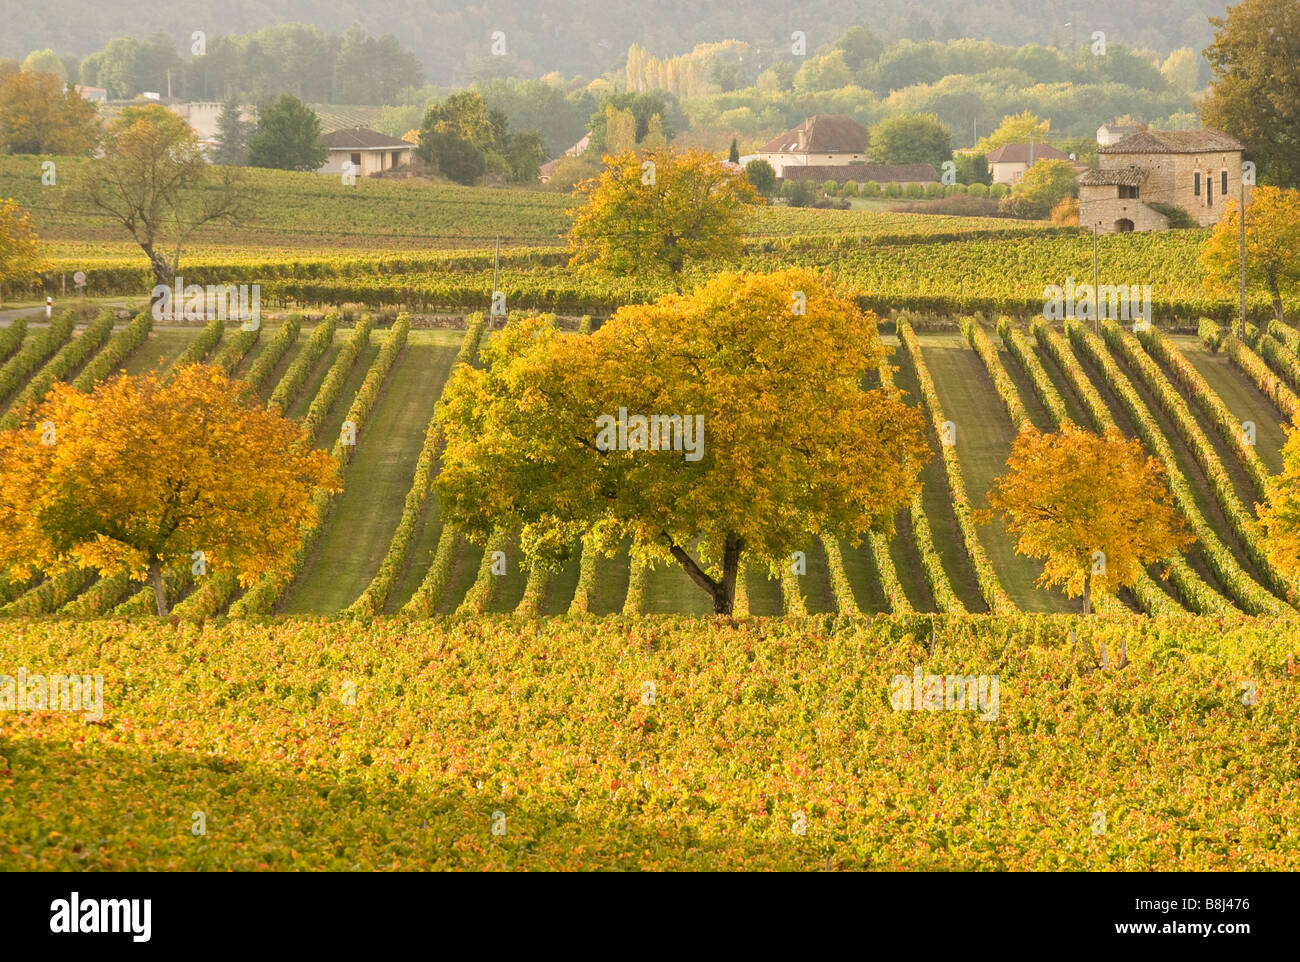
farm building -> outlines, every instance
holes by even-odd
[[[1106,233],[1168,229],[1170,219],[1150,204],[1168,205],[1183,208],[1200,226],[1210,226],[1222,219],[1230,199],[1236,199],[1242,179],[1242,145],[1231,136],[1211,130],[1165,132],[1144,130],[1098,150],[1099,169],[1087,171],[1079,179],[1080,225]]]
[[[386,135],[365,127],[357,126],[323,135],[318,142],[329,149],[329,158],[317,172],[331,174],[343,174],[344,164],[350,161],[358,175],[367,176],[409,165],[414,144]]]
[[[1039,161],[1048,160],[1061,160],[1074,163],[1068,155],[1047,144],[1029,142],[1008,144],[998,147],[986,155],[986,160],[993,183],[1012,185],[1019,183],[1025,171]]]
[[[779,135],[761,148],[754,157],[769,162],[778,178],[787,176],[785,171],[793,167],[832,166],[838,167],[865,162],[869,139],[867,129],[847,115],[814,115],[796,127]]]
[[[1098,128],[1096,138],[1099,146],[1109,146],[1146,129],[1145,125],[1124,125],[1113,123],[1104,124]]]

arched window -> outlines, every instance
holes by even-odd
[[[1115,222],[1114,229],[1116,233],[1130,232],[1134,230],[1134,224],[1132,220],[1125,218],[1121,218]]]

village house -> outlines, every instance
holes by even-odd
[[[360,176],[367,176],[409,165],[414,144],[359,126],[352,128],[331,132],[320,137],[318,143],[329,148],[329,156],[325,164],[318,169],[319,173],[344,174],[344,164],[351,162],[353,172]]]
[[[993,184],[1001,184],[1012,185],[1020,183],[1026,170],[1037,162],[1047,160],[1062,160],[1075,166],[1075,161],[1065,153],[1047,144],[1030,142],[1008,144],[998,147],[986,155],[986,160]],[[1081,170],[1083,165],[1076,165]]]
[[[778,179],[786,177],[788,169],[793,167],[832,166],[838,167],[865,162],[869,141],[868,130],[847,115],[814,115],[796,127],[783,133],[760,148],[755,158],[764,160],[771,165]],[[835,178],[823,176],[823,180]]]
[[[99,103],[107,103],[107,89],[88,85],[76,84],[74,88],[77,94],[87,101]]]
[[[1100,146],[1109,146],[1146,129],[1145,125],[1124,125],[1113,123],[1104,124],[1098,128],[1096,136],[1097,142]]]
[[[1212,129],[1189,131],[1140,131],[1119,142],[1098,149],[1099,168],[1085,172],[1079,179],[1080,226],[1107,233],[1169,229],[1170,219],[1151,204],[1183,208],[1199,226],[1212,226],[1224,216],[1229,200],[1236,200],[1242,181],[1242,146],[1236,139]]]

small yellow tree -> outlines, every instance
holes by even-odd
[[[1300,191],[1259,185],[1253,189],[1246,217],[1246,278],[1248,286],[1261,286],[1268,292],[1276,319],[1285,324],[1283,295],[1293,295],[1300,282]],[[1235,291],[1239,281],[1240,222],[1238,204],[1230,202],[1224,217],[1215,227],[1200,256],[1206,287],[1216,292]]]
[[[31,225],[29,213],[17,205],[12,199],[0,201],[0,301],[5,285],[27,279],[46,268],[46,263],[41,255],[37,236]]]
[[[582,269],[670,281],[680,294],[681,274],[689,261],[727,261],[739,254],[744,215],[757,203],[757,194],[743,173],[727,169],[708,153],[699,150],[679,151],[667,148],[639,153],[631,151],[604,158],[607,168],[599,177],[580,184],[575,194],[584,205],[572,213],[576,218],[570,234],[571,264]]]
[[[153,375],[116,377],[88,395],[59,383],[19,429],[0,432],[0,565],[19,578],[37,571],[52,575],[74,567],[94,567],[106,575],[124,572],[153,586],[158,614],[167,615],[168,605],[162,575],[167,566],[183,566],[191,571],[200,559],[207,573],[232,572],[246,585],[281,567],[299,545],[300,526],[316,517],[311,498],[318,487],[338,490],[337,463],[327,451],[313,449],[300,427],[261,405],[247,384],[230,381],[218,367],[194,365],[181,368],[168,383]]]
[[[1300,577],[1300,428],[1288,427],[1288,438],[1282,452],[1283,468],[1281,473],[1273,478],[1264,504],[1260,505],[1258,511],[1259,522],[1264,532],[1263,546],[1270,563],[1287,577]]]
[[[1014,441],[1007,473],[996,479],[987,496],[994,510],[1006,517],[1009,530],[1018,537],[1017,553],[1046,560],[1039,583],[1045,587],[1063,585],[1069,598],[1082,595],[1084,614],[1091,612],[1093,595],[1108,595],[1134,583],[1143,564],[1168,557],[1193,541],[1173,505],[1161,464],[1143,453],[1140,443],[1112,428],[1102,437],[1066,423],[1058,434],[1044,434],[1027,427]]]

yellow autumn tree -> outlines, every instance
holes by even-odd
[[[987,154],[998,147],[1015,143],[1028,143],[1032,138],[1035,143],[1042,144],[1046,142],[1050,132],[1050,118],[1042,120],[1029,109],[1017,114],[1003,116],[999,125],[994,131],[977,142],[973,150],[978,154]]]
[[[691,261],[727,261],[739,255],[744,218],[759,198],[743,172],[730,171],[705,151],[666,148],[639,153],[631,151],[603,158],[607,166],[599,177],[580,183],[574,195],[583,205],[570,213],[576,218],[570,233],[571,265],[583,270],[669,281],[679,291],[682,272]]]
[[[94,567],[107,576],[125,572],[153,587],[158,614],[169,612],[162,572],[177,565],[191,571],[200,557],[209,574],[226,570],[246,585],[282,567],[299,545],[300,526],[316,518],[311,496],[319,488],[338,490],[337,464],[329,452],[313,448],[301,428],[261,404],[246,383],[229,380],[218,366],[193,365],[180,368],[168,382],[155,375],[115,377],[88,395],[60,382],[25,419],[22,428],[0,432],[0,566],[19,579],[38,571],[50,576],[73,567]]]
[[[520,532],[528,563],[558,566],[588,531],[608,553],[629,539],[641,560],[678,564],[710,598],[715,613],[731,614],[740,562],[776,571],[811,532],[855,541],[867,530],[890,531],[895,513],[919,490],[919,469],[931,457],[920,412],[891,387],[863,390],[863,379],[886,358],[874,318],[818,273],[790,269],[774,274],[723,273],[690,295],[669,295],[651,304],[624,306],[588,337],[563,336],[546,318],[522,319],[493,336],[485,351],[485,367],[458,366],[447,386],[440,416],[447,440],[437,484],[445,517],[480,542],[502,527]]]
[[[1068,597],[1082,596],[1083,611],[1090,614],[1094,595],[1110,595],[1134,583],[1144,564],[1171,556],[1193,541],[1173,505],[1163,469],[1155,459],[1145,455],[1137,439],[1127,439],[1114,427],[1102,437],[1066,422],[1059,433],[1041,433],[1031,427],[1021,431],[1013,445],[1006,473],[995,480],[987,497],[994,511],[1005,517],[1009,531],[1018,538],[1017,553],[1046,560],[1039,583],[1045,587],[1063,586]],[[982,521],[990,518],[989,512],[981,512]]]
[[[37,236],[31,224],[30,214],[11,199],[0,200],[0,302],[3,297],[3,290],[6,285],[27,280],[46,268],[47,264],[41,254]]]
[[[1288,437],[1282,452],[1283,469],[1280,474],[1272,478],[1265,503],[1258,507],[1259,523],[1264,533],[1262,544],[1270,564],[1287,577],[1300,577],[1300,428],[1287,427]]]
[[[1246,218],[1246,280],[1248,287],[1261,287],[1268,293],[1276,320],[1285,324],[1284,296],[1294,296],[1300,286],[1300,191],[1259,185],[1252,190]],[[1239,204],[1230,201],[1226,212],[1204,244],[1200,257],[1206,287],[1216,293],[1235,292],[1240,281],[1240,227]]]

